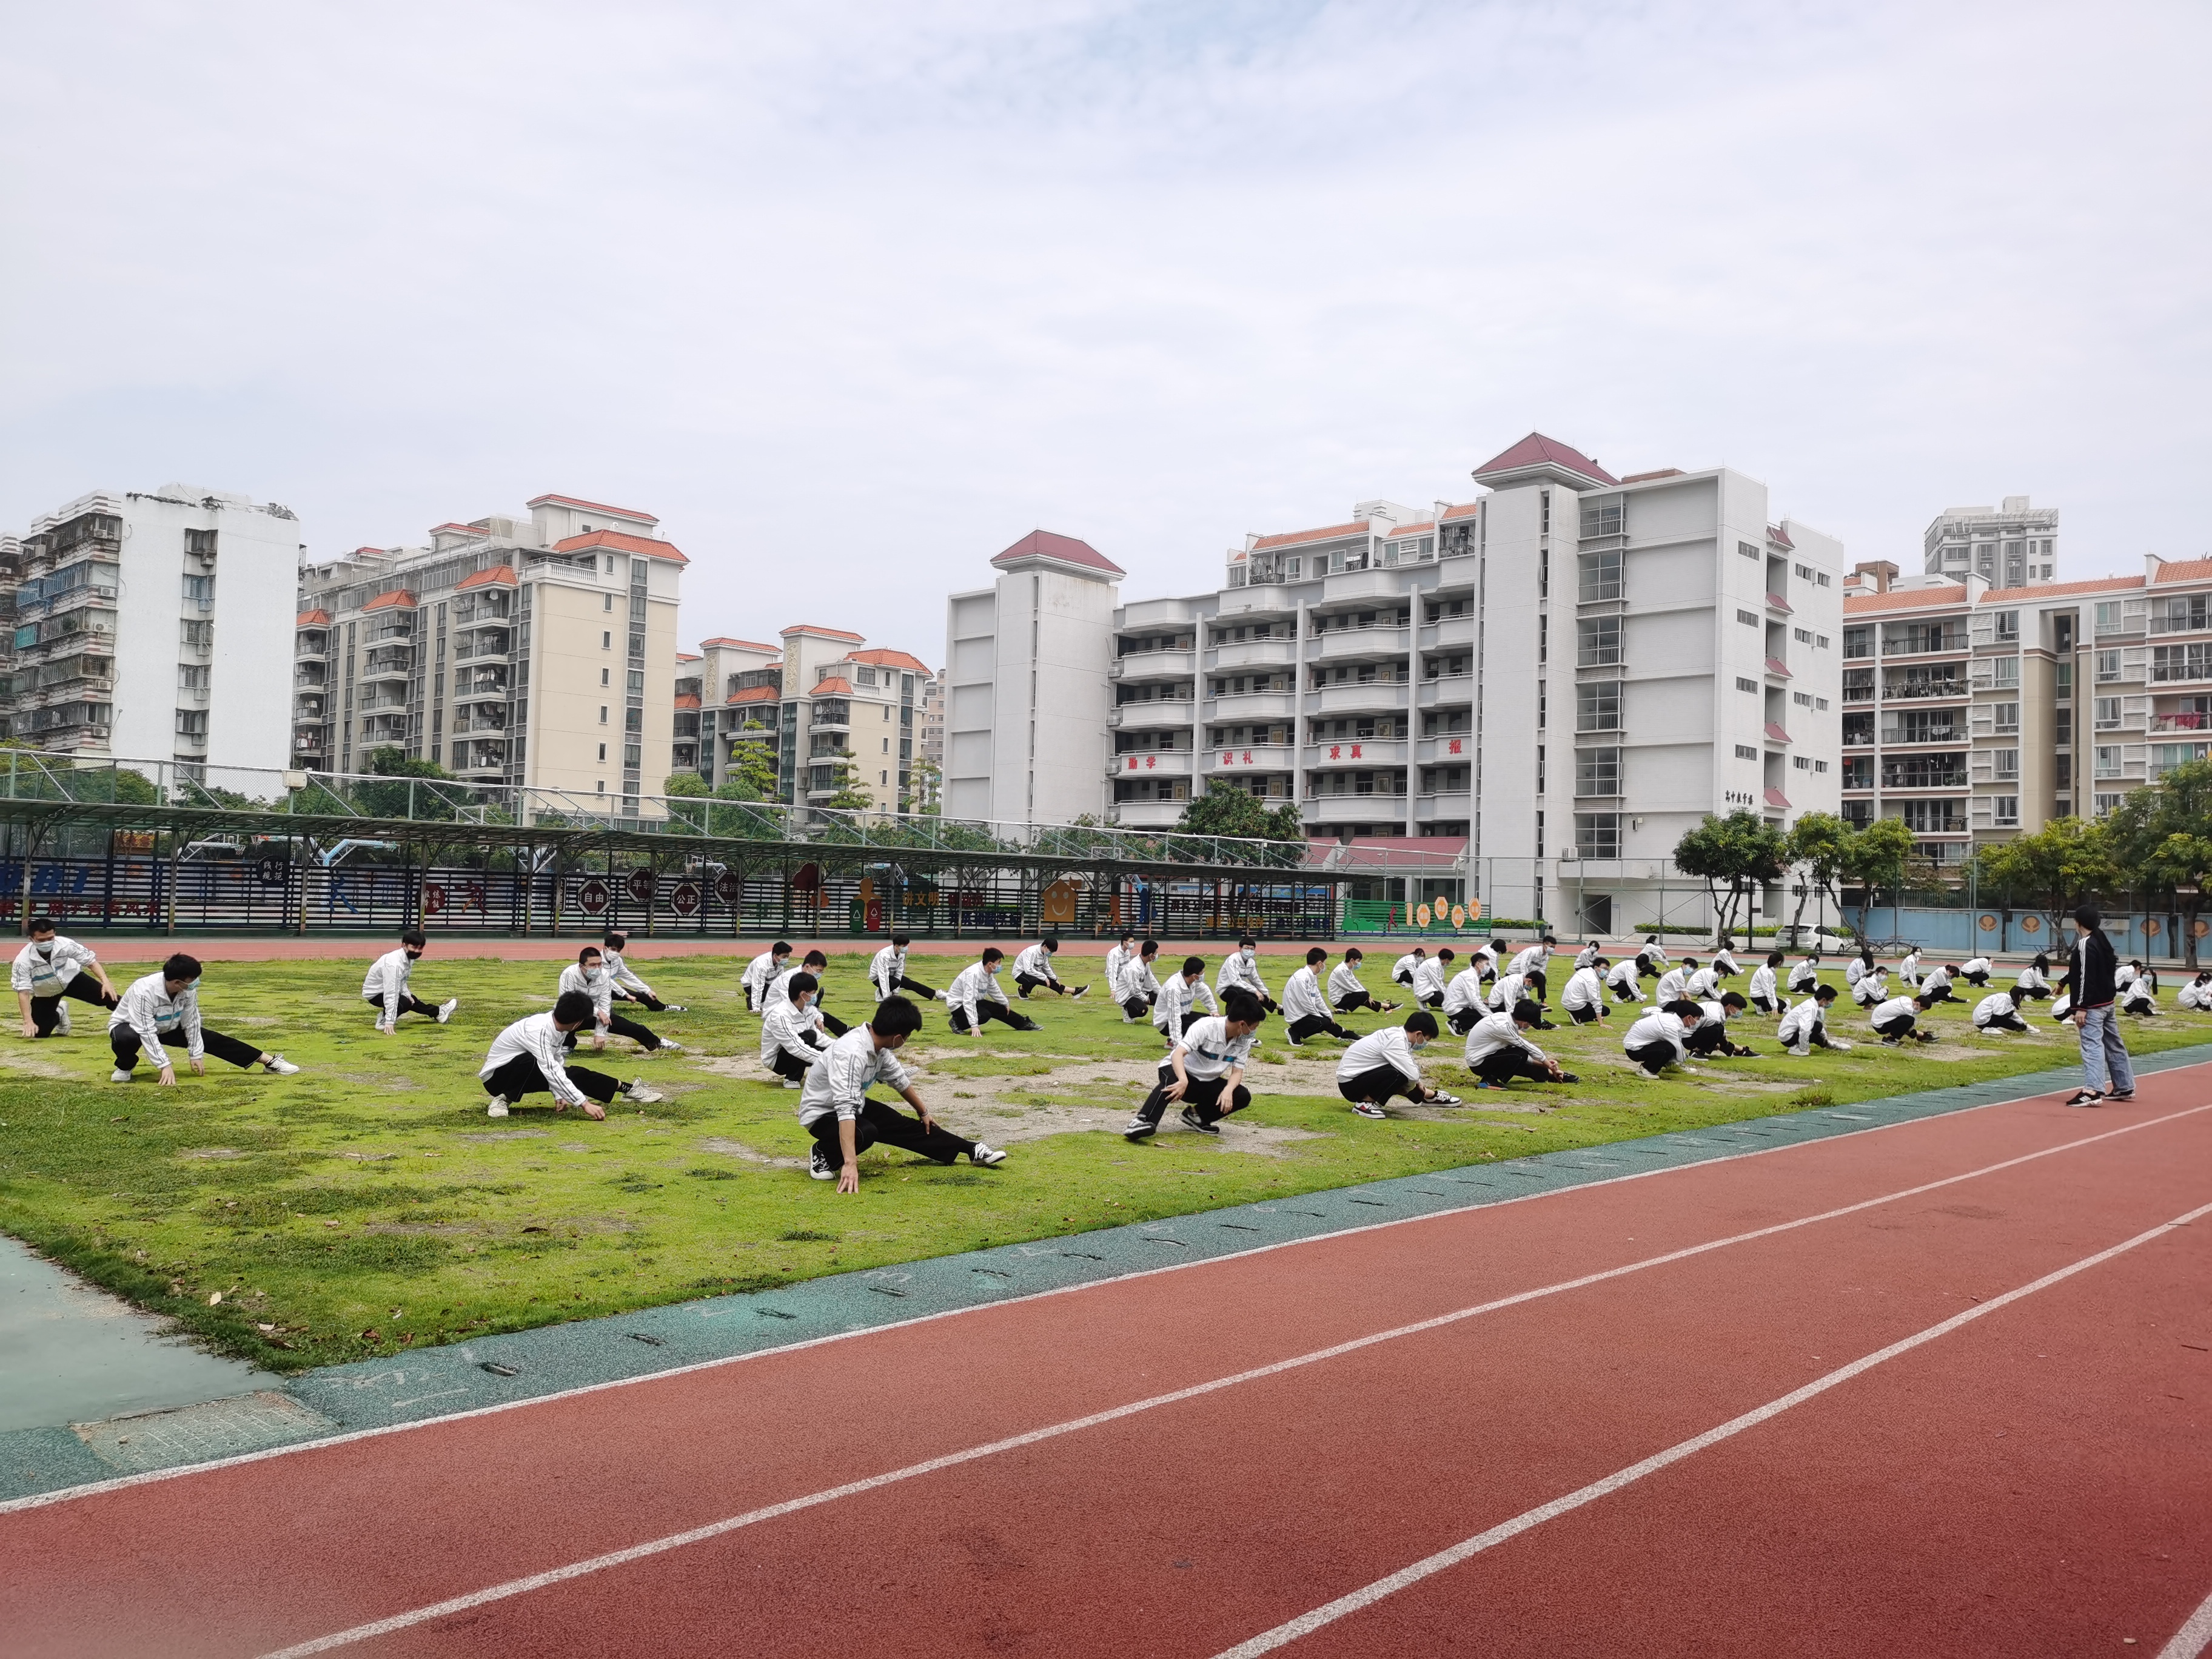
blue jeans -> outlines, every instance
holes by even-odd
[[[2131,1094],[2136,1087],[2130,1058],[2118,1024],[2115,1007],[2110,1004],[2082,1011],[2083,1021],[2078,1030],[2079,1046],[2087,1087],[2109,1093]]]

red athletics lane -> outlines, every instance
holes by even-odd
[[[2212,1116],[2203,1070],[2150,1078],[2132,1106],[2069,1112],[2049,1097],[1202,1265],[716,1368],[0,1514],[0,1621],[10,1654],[263,1654],[837,1486],[1596,1273],[1611,1276],[890,1483],[336,1650],[366,1654],[1217,1654],[1897,1342],[2212,1202]],[[1316,1652],[2069,1651],[2132,1634],[2153,1653],[2212,1588],[2207,1222],[2162,1235],[1905,1354],[1742,1434],[1287,1644]],[[1763,1236],[1622,1273],[1696,1245],[1778,1226]]]

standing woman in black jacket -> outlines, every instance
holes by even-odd
[[[2070,1105],[2099,1106],[2107,1100],[2127,1102],[2134,1098],[2135,1086],[2130,1060],[2115,1016],[2117,953],[2100,927],[2101,915],[2094,905],[2083,904],[2075,913],[2077,937],[2070,957],[2071,1019],[2076,1025],[2084,1073],[2084,1086],[2067,1103]]]

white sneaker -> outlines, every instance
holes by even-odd
[[[1004,1163],[1007,1155],[1004,1151],[994,1149],[978,1140],[975,1145],[970,1156],[972,1164],[987,1167],[995,1167]]]
[[[487,1115],[495,1118],[504,1118],[509,1115],[509,1103],[502,1096],[494,1096],[489,1101],[486,1107]]]
[[[642,1079],[636,1079],[626,1085],[622,1091],[626,1097],[639,1103],[647,1104],[660,1103],[665,1099],[665,1095],[645,1083]]]
[[[290,1075],[298,1073],[301,1069],[295,1063],[290,1062],[280,1054],[272,1054],[264,1068],[270,1073],[279,1075]]]
[[[805,1085],[800,1080],[787,1079],[781,1079],[781,1086],[787,1090],[802,1090]]]
[[[688,1012],[688,1005],[664,1004],[664,1012],[680,1013]]]
[[[672,1040],[663,1039],[660,1044],[659,1052],[679,1054],[686,1051],[684,1045]]]
[[[72,1029],[70,1012],[68,1006],[68,999],[63,998],[57,1009],[58,1022],[56,1028],[58,1034],[66,1036],[71,1034]]]
[[[809,1173],[811,1178],[817,1181],[836,1180],[841,1171],[829,1162],[820,1146],[817,1142],[810,1152]]]
[[[440,1006],[436,1012],[437,1023],[443,1024],[448,1023],[453,1014],[458,1009],[458,997],[448,1000]]]
[[[134,1075],[132,1072],[117,1068],[111,1073],[111,1081],[117,1083],[129,1083]]]

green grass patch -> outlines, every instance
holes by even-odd
[[[504,1121],[486,1119],[475,1070],[499,1025],[548,1004],[558,964],[459,958],[434,951],[416,974],[422,994],[463,998],[449,1027],[410,1018],[393,1038],[374,1034],[355,962],[211,964],[202,993],[210,1024],[284,1052],[307,1069],[282,1080],[211,1062],[207,1078],[116,1085],[97,1018],[79,1018],[77,1036],[39,1042],[0,1036],[0,1227],[216,1348],[284,1371],[483,1334],[1362,1182],[2071,1064],[2073,1042],[2042,1016],[2043,1041],[1977,1039],[1957,1006],[1938,1013],[1939,1047],[1897,1051],[1866,1041],[1863,1020],[1839,1008],[1832,1028],[1861,1045],[1845,1054],[1785,1058],[1759,1023],[1738,1027],[1761,1055],[1650,1081],[1620,1063],[1620,1020],[1540,1035],[1581,1083],[1471,1093],[1455,1040],[1432,1046],[1431,1077],[1465,1096],[1472,1109],[1371,1123],[1350,1114],[1332,1089],[1334,1043],[1287,1052],[1273,1022],[1255,1064],[1246,1148],[1174,1130],[1133,1147],[1114,1133],[1160,1051],[1155,1034],[1100,1001],[1030,1006],[1041,1031],[955,1038],[933,1004],[917,1048],[924,1095],[950,1126],[1012,1146],[1008,1164],[988,1173],[872,1152],[857,1198],[807,1179],[794,1098],[757,1068],[757,1024],[744,1012],[736,961],[702,957],[649,963],[654,987],[690,1010],[647,1019],[691,1052],[644,1060],[620,1044],[581,1063],[654,1081],[672,1097],[645,1109],[617,1103],[603,1124],[553,1112],[542,1095]],[[2212,1036],[2212,1018],[2171,1014],[2127,1027],[2131,1047],[2150,1053]],[[852,1018],[867,1004],[864,952],[831,965],[831,1008]],[[1277,988],[1297,960],[1285,953],[1262,961]]]

